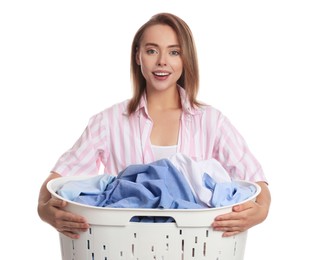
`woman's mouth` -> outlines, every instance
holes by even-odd
[[[166,72],[153,72],[154,77],[161,80],[165,79],[172,73]]]

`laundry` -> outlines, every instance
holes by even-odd
[[[129,166],[119,174],[116,178],[99,176],[89,179],[74,182],[72,181],[64,184],[62,188],[58,190],[58,194],[70,200],[80,203],[94,206],[118,208],[158,208],[163,209],[180,208],[184,209],[193,208],[203,208],[197,202],[184,176],[174,166],[169,160],[163,159],[149,164],[138,164]],[[101,186],[97,181],[102,181]],[[93,189],[88,189],[90,185]],[[104,189],[99,189],[101,187]]]
[[[108,185],[116,179],[116,177],[112,175],[102,174],[104,175],[98,175],[91,177],[87,177],[87,179],[73,180],[67,182],[61,187],[56,191],[57,194],[66,199],[72,201],[84,204],[91,205],[96,205],[99,199],[98,197],[102,192],[106,190]]]
[[[210,175],[204,174],[203,181],[207,188],[211,190],[213,194],[210,200],[211,207],[218,207],[227,206],[244,201],[251,197],[252,195],[256,193],[256,189],[254,185],[243,186],[238,183],[233,181],[231,182],[216,183]]]
[[[224,183],[231,183],[231,178],[227,172],[218,161],[212,158],[208,160],[196,161],[185,155],[180,153],[176,153],[176,154],[168,158],[179,171],[183,174],[191,188],[198,203],[206,207],[212,207],[211,200],[215,187],[210,185],[208,187],[204,182],[207,180],[211,182],[212,179],[214,183],[219,183],[220,187]],[[208,174],[209,178],[203,177]]]
[[[65,183],[57,192],[60,196],[66,199],[91,206],[117,208],[187,209],[195,209],[211,207],[218,207],[231,205],[245,200],[257,192],[253,185],[247,186],[242,186],[237,182],[231,181],[229,176],[217,161],[209,161],[208,167],[206,168],[207,163],[205,162],[199,164],[188,157],[178,154],[168,159],[163,159],[147,164],[140,164],[130,165],[116,176],[106,175],[98,175],[87,179],[70,181]]]

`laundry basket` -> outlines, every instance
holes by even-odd
[[[62,257],[63,260],[163,260],[188,260],[192,259],[201,260],[243,260],[247,236],[247,231],[231,237],[222,237],[222,232],[215,231],[211,228],[211,224],[216,216],[230,212],[233,205],[224,207],[204,209],[164,209],[106,208],[85,205],[69,201],[66,210],[85,217],[90,225],[89,231],[82,233],[79,239],[72,239],[60,233],[60,241]],[[53,196],[65,200],[65,199],[55,193],[66,181],[83,179],[88,177],[63,177],[52,180],[46,186]],[[168,223],[157,223],[131,222],[130,219],[137,216],[172,217],[176,222]],[[254,185],[256,192],[249,200],[255,199],[260,191],[260,186],[255,183],[244,181],[239,181],[241,185]]]

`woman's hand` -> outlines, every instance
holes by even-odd
[[[67,204],[67,202],[56,198],[52,198],[45,203],[39,203],[38,210],[40,216],[42,220],[46,222],[52,226],[58,231],[63,234],[73,239],[78,239],[81,232],[85,232],[89,228],[89,224],[87,222],[84,217],[73,214],[64,210]]]
[[[84,217],[65,211],[65,208],[68,202],[52,197],[46,186],[49,181],[55,178],[62,177],[57,173],[52,172],[43,184],[40,191],[38,203],[38,214],[41,219],[46,222],[52,226],[58,231],[63,234],[73,239],[78,239],[80,236],[80,232],[85,232],[89,228],[89,224],[87,222]]]
[[[223,237],[227,237],[232,236],[245,231],[253,226],[257,225],[265,220],[268,214],[271,200],[270,193],[268,189],[267,184],[263,182],[258,183],[261,187],[261,192],[256,199],[256,201],[249,201],[243,204],[237,205],[232,208],[232,212],[218,216],[217,216],[212,224],[213,229],[217,231],[223,231]]]

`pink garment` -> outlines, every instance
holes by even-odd
[[[108,108],[92,117],[83,133],[74,146],[61,156],[52,170],[64,176],[69,175],[97,175],[101,164],[105,165],[104,173],[115,175],[131,164],[149,163],[154,161],[154,155],[151,148],[150,135],[153,123],[148,114],[146,103],[146,96],[144,95],[141,100],[138,109],[129,117],[127,111],[128,100],[114,105]],[[220,162],[233,180],[267,181],[259,163],[249,150],[243,138],[235,128],[221,112],[209,105],[201,107],[191,107],[184,89],[179,87],[183,111],[180,121],[180,126],[177,152],[185,155],[196,161],[208,160],[213,158]]]

